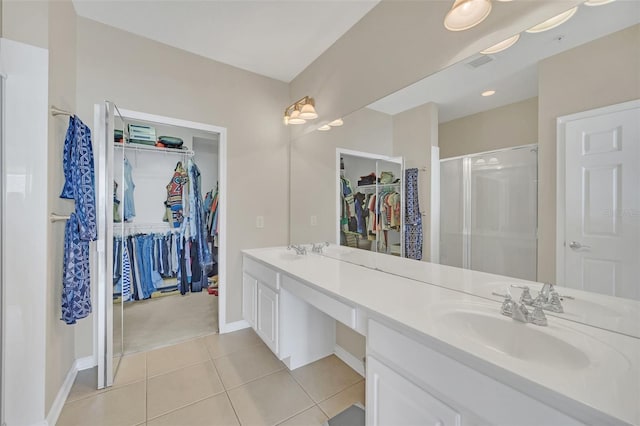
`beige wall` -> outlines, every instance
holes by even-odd
[[[538,98],[534,97],[523,101],[446,122],[439,125],[439,136],[440,158],[447,158],[536,143],[538,139]]]
[[[51,2],[39,0],[2,0],[2,36],[12,40],[44,48],[48,48],[49,29],[49,8]]]
[[[222,126],[228,129],[228,166],[227,233],[228,249],[227,254],[226,305],[228,322],[241,320],[241,250],[245,248],[284,245],[289,242],[288,213],[289,190],[288,176],[289,141],[287,129],[282,125],[281,114],[289,99],[288,85],[283,83],[210,60],[83,18],[78,18],[77,111],[80,116],[91,121],[93,116],[93,105],[107,99],[113,101],[121,108]],[[76,357],[85,356],[92,353],[92,331],[90,321],[85,321],[76,335]],[[255,224],[257,215],[264,216],[264,228],[257,229]]]
[[[75,358],[74,349],[74,327],[66,325],[61,319],[61,284],[64,234],[64,222],[49,224],[48,243],[48,283],[47,287],[46,374],[45,412],[48,412]],[[49,4],[48,44],[49,50],[49,103],[70,111],[76,110],[76,13],[70,0],[59,0]],[[74,207],[73,201],[58,198],[64,182],[62,166],[62,155],[64,140],[68,124],[68,117],[53,117],[49,114],[49,145],[48,174],[49,178],[48,207],[49,212],[67,213],[72,211]]]
[[[305,95],[314,96],[322,120],[344,116],[423,78],[473,55],[486,48],[582,2],[581,0],[549,0],[521,1],[506,3],[494,2],[492,13],[482,24],[468,31],[453,33],[445,29],[442,22],[452,3],[448,1],[400,1],[386,0],[381,2],[364,17],[291,82],[291,99],[295,100]]]
[[[538,222],[539,230],[538,253],[538,281],[555,282],[556,264],[555,260],[556,206],[556,119],[562,116],[640,98],[640,55],[638,49],[640,45],[640,24],[629,28],[547,59],[539,63],[539,104],[538,108],[539,162],[539,207]]]
[[[420,210],[423,215],[423,240],[422,261],[430,261],[431,249],[431,207],[430,203],[431,191],[431,161],[432,157],[431,148],[438,146],[438,109],[436,104],[428,103],[393,116],[393,147],[394,155],[405,157],[405,168],[419,168],[418,179],[418,195]]]

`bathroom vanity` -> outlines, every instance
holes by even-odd
[[[488,424],[519,425],[640,424],[640,339],[549,315],[547,327],[517,322],[500,314],[501,303],[441,285],[462,269],[444,267],[426,283],[414,277],[403,276],[401,268],[411,269],[417,262],[400,258],[391,270],[375,267],[375,258],[361,259],[358,264],[334,257],[312,253],[301,255],[283,248],[244,250],[243,269],[243,315],[277,357],[293,370],[335,352],[335,320],[366,337],[366,415],[368,425],[465,425]],[[488,275],[466,270],[456,277],[462,287],[487,280]],[[340,250],[345,256],[353,249],[331,246],[327,250]]]

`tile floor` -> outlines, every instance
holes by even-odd
[[[241,425],[294,425],[305,426],[318,425],[355,403],[365,404],[365,385],[362,377],[333,355],[291,372],[271,352],[251,329],[223,335],[214,334],[167,347],[123,357],[113,388],[106,390],[96,390],[96,370],[86,370],[79,373],[58,421],[57,426],[80,425],[136,426]]]

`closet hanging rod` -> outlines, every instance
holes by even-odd
[[[60,221],[64,221],[69,219],[71,217],[68,215],[62,215],[55,213],[50,213],[49,217],[49,221],[52,223]]]
[[[72,117],[74,114],[65,110],[59,108],[53,105],[51,105],[50,108],[51,115],[55,117],[56,116],[62,115]]]

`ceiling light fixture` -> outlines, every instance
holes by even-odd
[[[576,13],[578,8],[577,6],[573,8],[555,16],[543,22],[532,27],[525,32],[529,33],[538,33],[553,29],[566,22]]]
[[[343,125],[344,123],[342,119],[340,118],[328,123],[329,126],[334,127],[338,127]]]
[[[488,48],[479,53],[487,55],[497,53],[505,50],[514,45],[520,38],[520,34],[516,34],[516,35],[511,37]]]
[[[616,0],[588,0],[584,2],[585,5],[590,6],[598,6],[607,4],[612,2]]]
[[[317,129],[319,131],[327,131],[331,130],[332,127],[326,124],[322,126]]]
[[[486,97],[494,95],[497,92],[494,90],[488,90],[481,93],[481,96]]]
[[[460,31],[469,29],[477,25],[487,18],[492,8],[491,0],[455,0],[455,1],[451,9],[446,15],[444,21],[445,28],[451,31]]]
[[[315,104],[314,99],[306,96],[292,104],[285,109],[283,120],[285,125],[292,124],[302,124],[306,123],[306,120],[310,120],[318,118],[318,115],[315,109]]]

